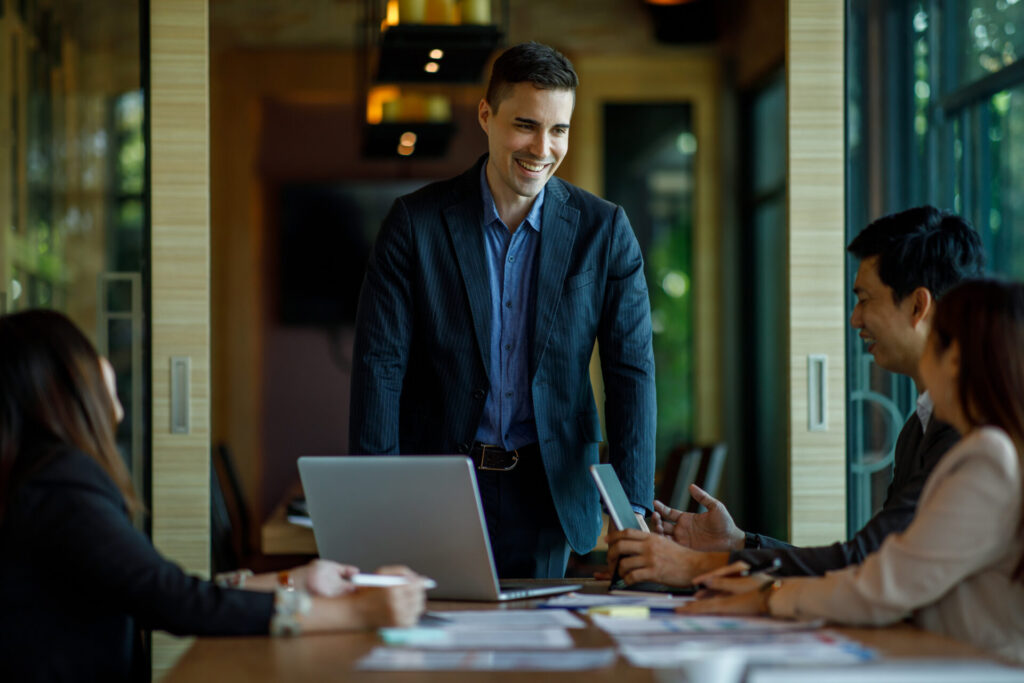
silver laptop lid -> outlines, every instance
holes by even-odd
[[[358,566],[363,571],[372,571],[383,565],[402,564],[437,581],[437,587],[429,592],[430,599],[498,600],[498,586],[472,462],[461,456],[304,456],[297,461],[320,557]]]

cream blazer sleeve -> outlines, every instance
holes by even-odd
[[[863,563],[819,577],[786,579],[770,601],[771,613],[776,616],[825,619],[855,625],[882,625],[900,620],[917,608],[935,602],[966,577],[1000,560],[1013,543],[1021,513],[1020,469],[1013,444],[1000,429],[981,428],[971,432],[946,454],[927,482],[915,518],[906,531],[889,536],[877,552],[867,557]]]

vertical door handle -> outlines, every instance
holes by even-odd
[[[807,394],[808,408],[808,432],[828,431],[827,406],[827,354],[809,354],[808,359],[808,390]]]

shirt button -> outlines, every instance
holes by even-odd
[[[504,348],[506,349],[504,350],[511,350],[512,346],[511,344],[505,344]]]
[[[509,256],[508,258],[508,262],[511,263],[513,263],[515,259],[514,256]]]
[[[512,302],[511,301],[507,301],[506,303],[506,307],[509,308],[513,307],[512,306]]]
[[[510,392],[506,392],[505,396],[507,397],[511,397],[513,396],[513,392],[509,391]]]

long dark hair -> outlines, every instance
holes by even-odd
[[[960,349],[960,365],[957,391],[960,404],[970,426],[994,425],[1005,431],[1014,444],[1019,461],[1024,453],[1024,284],[985,279],[966,281],[949,292],[938,304],[933,324],[933,335],[939,351],[945,350],[956,340]],[[1013,574],[1016,579],[1024,581],[1024,557]],[[1017,532],[1024,538],[1024,512]]]
[[[140,505],[131,484],[129,472],[115,445],[116,414],[113,402],[105,384],[98,354],[84,334],[64,314],[47,310],[30,310],[0,317],[0,520],[6,511],[11,496],[20,483],[47,460],[69,446],[83,452],[98,462],[120,490],[130,511],[138,510]]]

